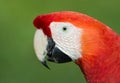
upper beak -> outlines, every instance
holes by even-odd
[[[44,66],[48,68],[49,69],[50,69],[47,64],[46,60],[57,63],[63,63],[72,61],[72,60],[68,55],[61,51],[52,38],[45,36],[43,32],[41,31],[43,30],[38,30],[35,32],[34,41],[34,46],[35,52],[38,58]]]

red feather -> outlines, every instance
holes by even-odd
[[[89,26],[90,27],[95,26],[100,27],[105,26],[105,25],[94,19],[84,14],[83,14],[76,12],[66,11],[62,11],[64,12],[56,12],[48,14],[41,15],[36,17],[33,22],[34,26],[38,29],[42,29],[44,33],[48,36],[51,36],[51,32],[49,28],[49,24],[52,22],[70,22],[77,26],[82,27],[82,26],[87,27]],[[87,26],[86,25],[87,23]]]

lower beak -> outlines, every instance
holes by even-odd
[[[61,51],[54,41],[53,40],[52,38],[48,37],[47,38],[41,30],[37,30],[35,34],[34,40],[34,44],[35,52],[38,58],[42,63],[43,65],[49,69],[50,69],[47,64],[46,60],[51,61],[49,62],[62,63],[73,61],[72,60],[68,55]]]

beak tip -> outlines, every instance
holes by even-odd
[[[48,66],[46,61],[42,61],[44,62],[41,62],[46,68],[50,70],[49,66]]]

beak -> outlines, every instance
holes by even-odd
[[[46,68],[50,69],[47,64],[46,60],[51,61],[49,62],[62,63],[73,61],[72,60],[68,55],[61,51],[52,38],[50,37],[45,36],[42,30],[36,30],[34,38],[34,46],[35,52],[38,58],[41,62]]]

